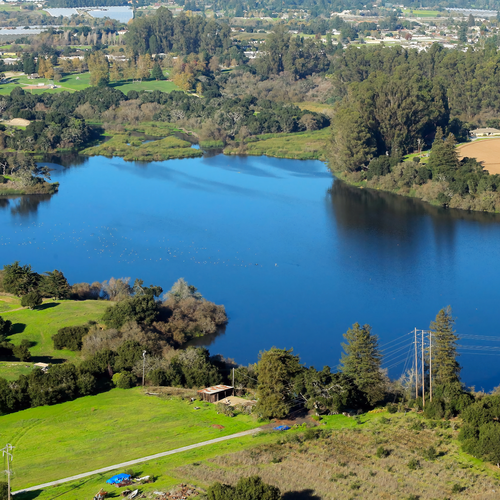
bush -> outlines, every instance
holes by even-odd
[[[82,346],[82,339],[89,331],[91,325],[84,325],[80,326],[76,326],[64,327],[58,330],[58,333],[52,336],[53,343],[54,349],[59,350],[64,349],[68,349],[72,351],[77,351],[81,350]]]
[[[461,492],[465,490],[466,489],[459,484],[457,483],[453,485],[452,489],[452,493],[455,494],[461,493]]]
[[[432,446],[427,449],[424,449],[422,453],[423,457],[424,458],[431,461],[435,460],[437,458],[437,454],[436,449]]]
[[[386,408],[389,413],[392,414],[396,413],[398,410],[397,405],[390,403],[388,404],[387,404]]]
[[[21,302],[21,306],[23,307],[27,307],[32,310],[36,308],[38,306],[42,304],[42,298],[41,296],[38,292],[34,291],[30,292],[22,297]]]
[[[127,389],[131,388],[137,384],[137,378],[132,373],[128,372],[120,372],[113,375],[112,381],[117,387],[123,389]]]
[[[2,184],[7,183],[7,179],[4,177],[0,175],[0,184]]]
[[[0,481],[0,500],[7,500],[8,496],[8,483],[4,481]]]
[[[252,476],[247,478],[241,478],[235,486],[231,486],[226,484],[215,483],[208,488],[207,495],[208,500],[241,500],[254,499],[279,500],[282,498],[279,488],[267,484],[262,481],[260,477],[256,476]]]
[[[420,468],[420,462],[416,458],[412,458],[407,464],[407,467],[411,470],[416,470]]]
[[[31,355],[29,349],[30,343],[26,340],[27,339],[23,340],[19,346],[15,346],[13,349],[13,355],[20,360],[20,361],[25,362],[29,361],[31,359]]]
[[[385,458],[389,456],[390,455],[390,451],[386,449],[382,446],[381,445],[378,449],[377,447],[376,456],[379,458]]]

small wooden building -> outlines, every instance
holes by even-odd
[[[213,403],[216,403],[221,400],[234,395],[234,387],[223,385],[216,385],[218,386],[209,387],[198,391],[198,394],[201,396],[202,400]]]

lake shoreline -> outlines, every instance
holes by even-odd
[[[353,180],[348,177],[349,173],[344,171],[342,172],[334,171],[330,169],[332,173],[336,178],[349,185],[360,189],[364,189],[379,192],[383,192],[407,198],[411,198],[433,206],[445,209],[452,209],[459,210],[463,212],[479,212],[495,214],[500,213],[500,210],[491,210],[478,208],[478,209],[470,208],[472,207],[465,208],[457,203],[454,203],[453,197],[449,205],[444,206],[436,201],[432,201],[417,195],[415,189],[410,189],[406,190],[402,188],[396,190],[390,189],[385,189],[379,186],[369,185],[369,181],[365,180]],[[465,199],[461,198],[457,201],[462,201]],[[474,199],[470,199],[471,203]]]

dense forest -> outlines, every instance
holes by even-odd
[[[183,13],[174,18],[170,10],[163,7],[156,11],[155,15],[136,19],[131,25],[127,34],[127,44],[135,54],[143,54],[147,52],[154,54],[175,52],[185,55],[205,51],[212,56],[217,56],[231,47],[230,28],[226,23],[221,23],[215,20],[207,20],[200,16],[187,16]]]

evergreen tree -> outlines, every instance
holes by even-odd
[[[158,81],[158,80],[162,80],[165,78],[162,70],[160,65],[156,60],[155,62],[152,69],[152,74],[151,74],[154,79]]]
[[[442,138],[442,130],[439,126],[436,131],[436,135],[429,158],[428,167],[433,171],[433,178],[440,180],[452,180],[454,175],[458,169],[459,163],[457,151],[455,146],[456,144],[455,137],[451,133],[444,141]]]
[[[453,329],[455,320],[452,316],[451,308],[449,307],[440,310],[436,317],[435,321],[431,322],[430,328],[432,331],[432,377],[436,385],[447,385],[459,382],[459,375],[461,368],[456,359],[457,355],[457,343],[458,337]]]
[[[8,320],[4,320],[1,316],[0,318],[0,343],[4,341],[6,337],[10,335],[12,327],[12,322]]]
[[[66,278],[64,276],[62,272],[57,270],[50,272],[46,272],[44,276],[42,276],[41,287],[41,291],[46,295],[53,298],[58,300],[67,298],[70,294],[71,289]]]
[[[42,304],[42,298],[38,291],[32,291],[23,296],[21,300],[21,306],[23,307],[27,307],[31,310],[33,310],[38,306]]]
[[[13,294],[17,296],[22,296],[37,289],[41,277],[35,272],[31,270],[31,266],[29,265],[20,266],[18,260],[12,264],[4,266],[3,281],[3,287],[5,292]]]
[[[343,335],[347,342],[341,344],[345,352],[342,355],[340,368],[343,373],[351,378],[359,389],[365,394],[370,404],[374,404],[382,399],[384,395],[384,379],[381,369],[381,361],[382,357],[378,345],[378,336],[371,334],[371,328],[368,324],[361,327],[357,322]]]
[[[278,349],[274,347],[268,351],[261,353],[258,365],[257,412],[266,418],[283,418],[290,412],[292,405],[293,398],[291,385],[295,376],[302,370],[298,356],[293,355],[292,350]]]

